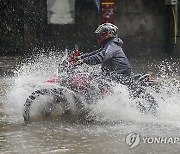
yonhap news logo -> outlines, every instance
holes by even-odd
[[[130,133],[126,136],[126,140],[125,140],[127,145],[131,148],[133,148],[139,145],[140,143],[140,135],[137,133]]]
[[[172,144],[179,143],[180,141],[180,137],[171,137],[173,136],[167,137],[158,137],[144,136],[146,137],[139,135],[141,134],[135,133],[130,133],[126,136],[125,140],[126,144],[131,148],[134,148],[138,146],[142,143],[145,144],[143,143],[150,144]]]

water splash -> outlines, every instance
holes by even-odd
[[[157,80],[161,82],[160,93],[156,93],[151,89],[149,89],[150,92],[156,100],[158,105],[157,114],[155,115],[145,115],[138,111],[134,106],[135,100],[133,100],[129,97],[129,93],[126,87],[118,84],[114,88],[114,94],[106,97],[102,100],[100,100],[95,104],[89,106],[91,110],[89,116],[94,118],[95,120],[103,122],[105,121],[116,122],[126,121],[141,122],[163,123],[166,124],[170,123],[173,124],[180,124],[180,92],[179,71],[177,63],[172,64],[165,61],[161,63],[161,65],[156,66],[156,71],[158,68]],[[58,76],[57,72],[58,68],[59,60],[61,56],[52,54],[48,55],[40,54],[39,56],[29,59],[22,64],[15,72],[15,76],[12,78],[13,82],[12,86],[8,89],[7,94],[7,99],[4,105],[7,113],[12,121],[23,121],[22,113],[25,102],[27,98],[34,90],[48,85],[43,82],[49,78],[53,78]],[[92,67],[87,67],[85,68],[80,67],[80,70],[93,71]],[[94,69],[97,71],[100,69]]]
[[[156,65],[156,69],[160,73],[156,73],[156,79],[160,84],[161,82],[160,87],[158,87],[159,91],[158,93],[156,92],[151,88],[148,89],[148,91],[155,99],[158,105],[157,111],[155,115],[153,114],[143,114],[137,110],[137,109],[134,105],[137,100],[132,100],[129,96],[129,95],[128,91],[126,87],[121,85],[116,85],[114,88],[114,94],[111,96],[109,96],[104,99],[99,101],[96,105],[92,107],[91,116],[97,120],[98,121],[118,122],[127,121],[131,121],[141,123],[141,122],[146,123],[167,124],[171,124],[180,126],[180,82],[178,72],[179,74],[179,67],[178,63],[171,63],[167,61],[163,61],[160,65]]]
[[[4,103],[5,109],[7,114],[8,114],[11,121],[21,121],[23,120],[22,115],[24,104],[28,96],[35,90],[44,86],[45,85],[44,81],[49,78],[56,77],[57,77],[57,72],[59,56],[51,54],[49,55],[41,54],[37,56],[36,57],[30,58],[25,61],[19,66],[14,70],[14,77],[12,77],[12,86],[7,89],[6,92],[6,99]]]

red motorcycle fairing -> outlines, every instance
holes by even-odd
[[[78,89],[82,89],[83,90],[88,88],[90,78],[89,77],[85,77],[79,74],[73,74],[68,82],[68,84],[72,87],[76,87]]]
[[[84,76],[80,74],[72,74],[67,84],[72,88],[75,88],[81,90],[88,90],[88,88],[90,85],[90,81],[94,79],[93,78],[89,76],[87,77],[88,76]],[[60,84],[61,86],[62,79],[57,78],[54,78],[50,79],[44,81],[45,83]],[[109,89],[102,89],[101,88],[100,93],[104,95],[110,94],[113,92]]]
[[[53,78],[51,79],[46,80],[43,82],[48,83],[60,83],[62,81],[58,78]]]

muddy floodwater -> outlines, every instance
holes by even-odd
[[[37,119],[25,124],[22,116],[24,104],[27,98],[34,90],[35,85],[40,85],[47,79],[56,76],[59,57],[50,55],[52,56],[40,56],[32,63],[21,57],[1,57],[0,60],[0,153],[4,154],[11,153],[25,154],[48,153],[64,153],[71,154],[75,153],[84,154],[148,154],[180,154],[180,66],[180,59],[158,59],[152,58],[134,59],[130,59],[134,73],[151,73],[154,79],[160,82],[162,82],[161,93],[153,95],[157,102],[158,108],[155,115],[144,115],[128,105],[126,105],[131,103],[126,92],[125,88],[119,85],[115,86],[116,95],[103,99],[92,107],[92,113],[95,118],[93,122],[77,121],[76,119],[70,118]]]

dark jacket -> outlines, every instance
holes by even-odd
[[[119,38],[112,38],[106,42],[101,48],[90,53],[85,54],[80,57],[82,58],[84,63],[91,65],[102,64],[102,70],[103,74],[108,75],[116,74],[128,76],[131,72],[131,66],[127,58],[122,49],[123,41]]]

